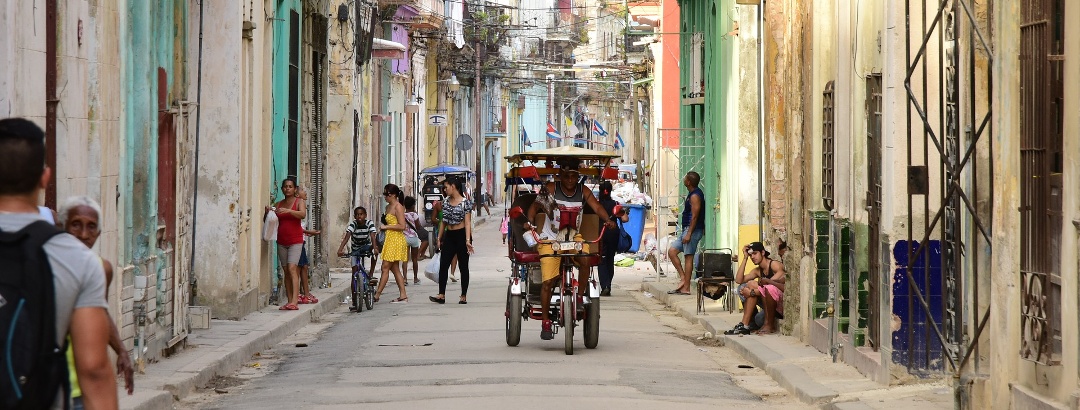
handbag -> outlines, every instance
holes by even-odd
[[[632,247],[633,238],[631,236],[625,229],[623,223],[619,219],[618,224],[619,235],[618,244],[615,250],[620,253],[624,253],[629,252]]]

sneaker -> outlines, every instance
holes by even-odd
[[[541,340],[550,340],[554,339],[554,333],[552,329],[553,325],[551,320],[544,320],[542,323]]]
[[[741,323],[736,324],[732,329],[724,332],[725,335],[749,335],[752,331],[744,325],[745,324]]]

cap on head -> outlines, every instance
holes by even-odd
[[[761,242],[751,242],[748,246],[751,251],[758,252],[763,252],[766,257],[770,255],[770,252],[767,251],[764,246]]]

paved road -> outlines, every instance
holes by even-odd
[[[502,253],[497,222],[480,226],[476,243],[481,244],[474,258],[468,305],[435,305],[426,299],[438,291],[433,282],[407,286],[411,304],[394,306],[386,302],[398,294],[390,286],[374,310],[356,314],[343,307],[258,356],[233,377],[220,378],[180,407],[195,409],[333,408],[398,409],[433,408],[566,408],[572,407],[673,409],[714,408],[724,405],[764,408],[791,407],[791,403],[776,397],[762,399],[761,394],[779,394],[780,389],[743,389],[718,365],[734,354],[721,348],[695,345],[686,328],[680,338],[677,322],[654,306],[629,284],[603,300],[599,348],[586,350],[579,332],[573,356],[564,355],[562,334],[550,341],[540,340],[538,321],[525,321],[520,346],[508,347],[504,340],[505,277],[509,265]],[[747,374],[737,377],[743,385],[772,382],[766,376]],[[456,301],[460,288],[455,283],[448,288],[447,301]]]

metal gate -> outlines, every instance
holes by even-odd
[[[866,79],[866,99],[868,172],[866,205],[868,213],[867,234],[867,245],[868,271],[866,277],[859,280],[859,319],[861,328],[868,327],[867,342],[876,352],[881,344],[878,324],[880,319],[879,292],[879,285],[881,281],[883,248],[888,246],[881,243],[882,166],[882,73],[872,73]],[[863,298],[861,290],[865,283],[868,297]]]
[[[979,161],[990,160],[990,113],[988,104],[992,78],[986,70],[994,58],[984,22],[975,17],[991,15],[987,3],[970,0],[947,0],[940,2],[916,2],[909,0],[905,2],[907,40],[907,68],[904,83],[907,100],[908,222],[906,240],[897,241],[893,308],[903,325],[892,334],[893,362],[905,365],[912,374],[948,372],[961,376],[979,369],[978,344],[989,315],[989,302],[980,303],[980,295],[985,296],[985,283],[980,285],[980,270],[986,271],[991,243],[990,207],[977,208],[977,200],[993,197],[993,166],[980,166]],[[967,364],[973,353],[975,358],[971,367]]]
[[[1044,365],[1061,364],[1061,299],[1060,240],[1062,227],[1063,117],[1063,0],[1024,0],[1021,6],[1022,10],[1020,60],[1021,88],[1020,129],[1021,135],[1020,158],[1021,170],[1020,181],[1021,197],[1020,212],[1021,358]]]

